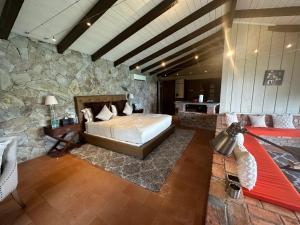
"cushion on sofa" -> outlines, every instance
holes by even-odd
[[[237,114],[235,113],[227,113],[225,114],[227,126],[230,126],[232,123],[237,122],[238,122]]]
[[[272,115],[273,123],[274,128],[295,128],[293,122],[293,116],[291,115]]]
[[[265,115],[249,115],[250,120],[251,122],[251,126],[254,127],[267,127],[265,121]]]

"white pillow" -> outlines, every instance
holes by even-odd
[[[133,108],[127,103],[126,103],[124,108],[123,113],[127,115],[131,115],[133,111]]]
[[[113,116],[117,116],[118,114],[117,109],[115,105],[111,105],[111,108]]]
[[[97,118],[104,121],[110,120],[113,115],[113,114],[108,108],[105,104],[104,106],[97,116],[95,117]]]
[[[7,147],[10,143],[12,141],[8,140],[1,140],[0,143],[0,175],[2,171],[1,165],[2,167],[2,158],[3,154]]]
[[[91,108],[85,108],[80,111],[83,113],[84,117],[85,118],[87,122],[93,122],[93,114],[91,110]]]
[[[237,122],[238,122],[238,119],[236,113],[226,113],[225,116],[226,116],[226,120],[227,126],[230,126],[232,123]]]
[[[244,146],[244,135],[242,133],[238,133],[236,137],[237,139],[237,145],[242,146]]]
[[[295,128],[293,122],[293,116],[291,115],[272,115],[273,123],[274,128]]]
[[[250,120],[251,122],[251,126],[254,127],[267,127],[265,121],[265,115],[249,115]]]
[[[252,154],[249,152],[247,150],[244,146],[242,147],[238,146],[238,149],[235,149],[234,153],[237,161],[237,166],[238,176],[240,180],[241,186],[248,189],[248,190],[252,190],[256,183],[257,177],[257,166],[256,161]]]

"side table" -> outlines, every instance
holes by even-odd
[[[71,125],[67,125],[61,126],[57,128],[53,128],[50,126],[44,127],[44,133],[49,136],[57,140],[53,147],[49,150],[47,154],[51,156],[57,157],[61,156],[73,148],[81,145],[73,141],[74,136],[80,132],[81,128],[80,124],[69,124]],[[56,147],[58,147],[60,143],[64,143],[64,147],[60,149]],[[74,134],[73,135],[69,137],[67,136],[72,134],[70,133]],[[67,140],[66,137],[67,137],[69,138]]]

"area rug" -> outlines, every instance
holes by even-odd
[[[129,181],[155,192],[159,192],[167,177],[184,151],[191,140],[195,132],[192,130],[176,129],[174,133],[171,135],[143,160],[110,151],[109,150],[88,144],[83,145],[79,148],[72,150],[71,154],[89,162],[94,165],[100,166],[105,170],[113,173]]]
[[[297,162],[297,160],[289,153],[284,152],[286,153],[268,151],[268,152],[276,163],[278,165],[286,176],[297,190],[300,194],[300,172],[281,168],[282,167],[286,166],[289,162],[289,161],[293,161]]]

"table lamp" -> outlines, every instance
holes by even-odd
[[[134,98],[134,95],[130,93],[129,94],[128,96],[129,104],[132,105],[132,102]]]
[[[49,105],[50,107],[51,122],[51,126],[52,128],[56,128],[59,127],[59,123],[56,117],[55,111],[53,106],[58,104],[56,97],[55,99],[55,96],[47,96],[45,100],[45,105]]]

